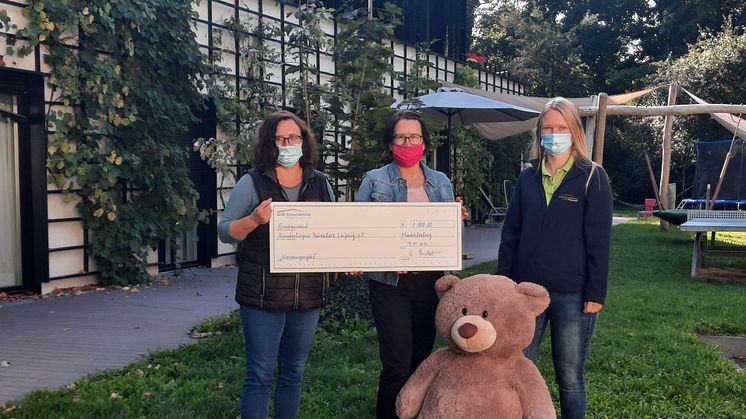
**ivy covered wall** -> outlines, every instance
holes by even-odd
[[[47,168],[50,187],[58,190],[65,203],[74,205],[89,235],[90,245],[86,250],[93,257],[101,282],[119,284],[140,282],[147,279],[147,255],[163,239],[173,238],[196,225],[200,215],[194,204],[196,197],[185,164],[185,150],[176,145],[174,137],[188,128],[195,112],[205,105],[201,91],[203,77],[210,72],[194,36],[194,14],[191,0],[101,0],[87,1],[45,0],[32,2],[22,11],[23,21],[10,23],[5,17],[6,61],[35,56],[44,63],[48,92],[47,129]]]

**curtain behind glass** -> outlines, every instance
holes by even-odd
[[[20,223],[18,209],[17,178],[16,133],[15,124],[8,118],[0,117],[0,287],[20,285],[21,274],[20,251]],[[0,109],[15,113],[14,104],[14,97],[9,95],[0,95]]]

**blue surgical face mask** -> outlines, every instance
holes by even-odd
[[[572,144],[571,134],[567,133],[554,133],[552,134],[542,134],[541,139],[541,145],[547,153],[553,156],[559,156],[566,152]]]
[[[302,147],[302,143],[297,145],[287,146],[278,146],[279,153],[277,163],[285,167],[291,167],[295,165],[299,161],[303,154]]]

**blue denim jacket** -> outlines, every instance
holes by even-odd
[[[402,177],[397,164],[391,163],[380,168],[369,171],[364,178],[356,195],[356,202],[407,202],[407,187],[406,180]],[[455,202],[452,184],[445,174],[431,169],[420,161],[425,178],[424,187],[430,202]],[[390,285],[397,285],[399,277],[395,272],[366,272],[363,277]]]

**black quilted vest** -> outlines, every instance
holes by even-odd
[[[326,301],[329,282],[329,273],[270,274],[269,269],[269,224],[262,224],[250,233],[239,245],[237,254],[238,272],[235,300],[240,304],[275,311],[306,310],[322,307]],[[326,176],[320,172],[310,169],[304,171],[299,197],[299,201],[321,201],[328,202],[332,200],[328,192]],[[266,171],[261,174],[253,168],[250,173],[260,201],[272,198],[274,202],[284,202],[288,200],[282,188],[274,176],[274,171]]]

